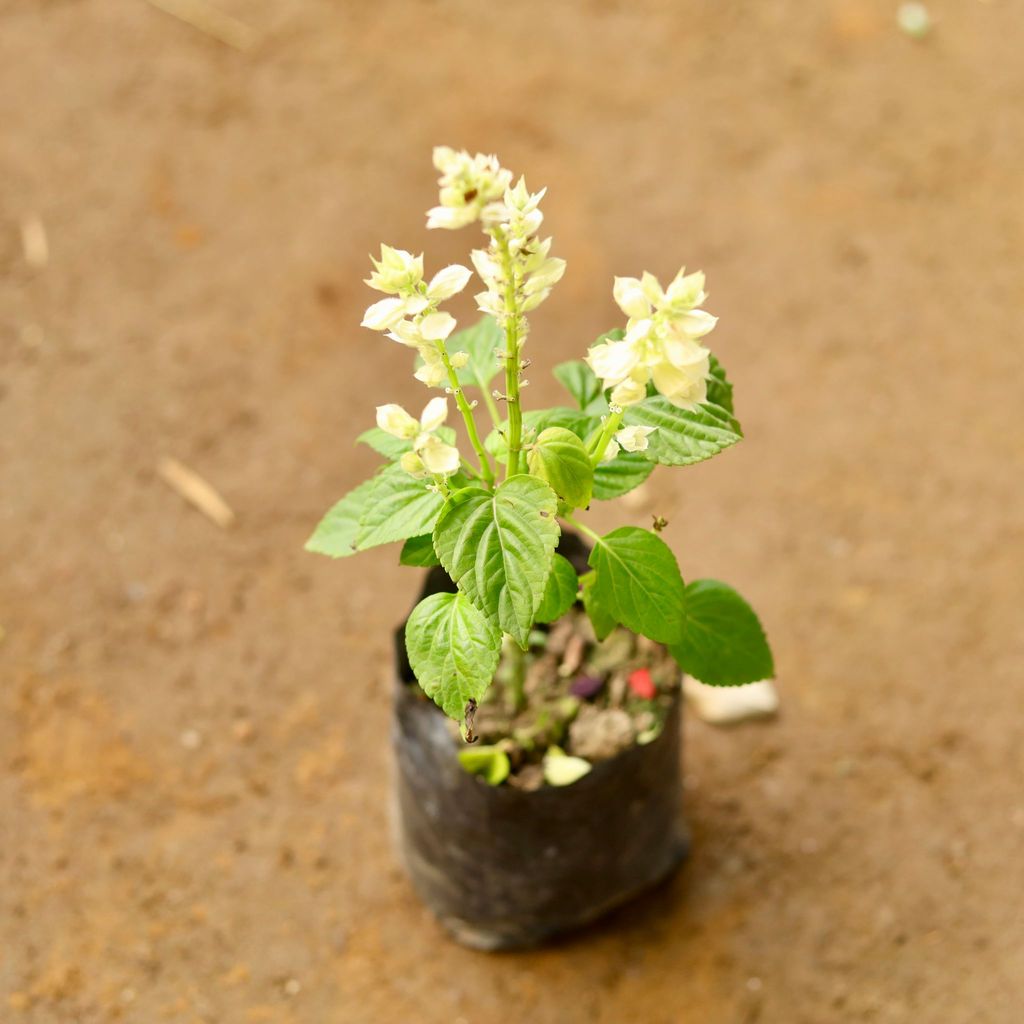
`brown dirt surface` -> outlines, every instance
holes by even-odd
[[[1024,1003],[1024,720],[1021,715],[1024,405],[1020,396],[1024,238],[1024,7],[1012,0],[931,0],[936,30],[919,42],[895,28],[895,0],[647,0],[509,4],[216,0],[257,32],[251,49],[235,51],[142,0],[12,0],[0,10],[0,1013],[3,1024],[278,1024],[603,1024],[905,1022],[1012,1024]],[[774,643],[784,710],[777,722],[722,732],[689,720],[685,774],[695,853],[677,880],[582,936],[538,953],[487,957],[447,943],[396,867],[388,835],[390,630],[418,585],[388,548],[336,565],[301,548],[321,511],[372,469],[373,454],[350,445],[380,401],[425,402],[402,349],[359,328],[368,255],[383,240],[427,253],[430,268],[464,257],[473,233],[426,233],[421,215],[435,196],[428,149],[437,142],[491,151],[549,190],[547,221],[570,271],[534,320],[531,400],[556,398],[546,371],[615,323],[611,275],[703,266],[720,326],[711,340],[735,382],[746,442],[709,464],[652,477],[644,504],[595,514],[601,528],[663,515],[686,576],[729,579],[759,608]],[[156,471],[171,456],[211,481],[238,516],[223,530],[185,503]]]

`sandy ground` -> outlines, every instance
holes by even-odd
[[[918,43],[894,28],[894,2],[855,0],[348,3],[223,1],[258,33],[254,48],[238,53],[140,0],[8,0],[0,16],[0,627],[0,1020],[17,1024],[200,1022],[308,1024],[616,1024],[1020,1021],[1024,1000],[1024,720],[1021,716],[1024,405],[1020,396],[1024,237],[1024,9],[1012,0],[934,0],[935,33]],[[733,379],[748,440],[711,464],[653,477],[646,506],[598,512],[602,527],[664,514],[685,575],[727,578],[759,607],[775,645],[785,712],[777,723],[722,732],[688,721],[685,777],[696,852],[675,882],[574,941],[531,955],[488,957],[449,945],[394,865],[388,832],[389,626],[404,613],[417,583],[389,548],[337,565],[300,550],[319,513],[372,469],[373,455],[350,444],[380,401],[423,402],[404,352],[359,327],[368,254],[381,240],[428,252],[428,267],[463,257],[474,235],[425,233],[422,215],[435,194],[428,150],[436,142],[491,150],[550,190],[547,219],[570,273],[533,322],[535,400],[557,395],[543,371],[615,323],[611,275],[703,266],[721,324],[712,341]],[[222,531],[179,499],[155,473],[162,456],[177,457],[210,479],[239,513],[236,527]],[[45,228],[49,258],[26,264],[19,226],[37,217]]]

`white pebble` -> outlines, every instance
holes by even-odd
[[[779,707],[779,699],[772,680],[764,680],[741,686],[730,687],[708,686],[687,675],[682,683],[685,696],[699,718],[711,724],[731,724],[749,720],[767,718],[775,715]]]
[[[933,24],[931,16],[924,4],[916,2],[910,2],[901,4],[897,13],[897,21],[900,28],[904,33],[914,38],[923,38],[931,31]]]
[[[202,738],[199,732],[194,729],[187,729],[180,734],[180,744],[187,749],[193,750],[198,748],[202,742]]]

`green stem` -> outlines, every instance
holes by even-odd
[[[485,386],[481,388],[481,396],[491,418],[493,425],[498,428],[501,424],[501,418],[496,403],[489,390]]]
[[[598,534],[571,516],[566,515],[562,517],[564,521],[587,536],[596,543],[603,543],[603,538]]]
[[[592,464],[596,466],[602,459],[605,451],[612,436],[623,418],[623,412],[611,412],[605,422],[601,432],[590,450]]]
[[[448,375],[452,390],[465,423],[469,439],[479,459],[482,477],[490,488],[494,483],[494,473],[487,452],[479,438],[472,409],[464,394],[455,369],[452,365],[444,343],[439,340],[438,348]]]
[[[517,287],[514,262],[507,240],[496,232],[495,237],[499,246],[505,279],[505,368],[506,400],[508,407],[508,456],[505,479],[519,472],[522,426],[522,415],[520,405],[519,334],[520,320],[517,302]]]
[[[508,648],[508,654],[511,670],[508,680],[508,687],[510,699],[511,710],[513,714],[517,714],[525,708],[526,702],[524,685],[526,668],[525,654],[516,642],[512,642]]]

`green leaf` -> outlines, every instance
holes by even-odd
[[[359,521],[367,506],[369,497],[376,485],[378,477],[374,477],[360,485],[340,500],[326,513],[305,545],[305,550],[335,558],[344,557],[354,554],[358,550],[355,543],[359,528]]]
[[[706,460],[741,440],[739,424],[727,411],[716,405],[704,404],[691,411],[674,406],[663,396],[657,395],[625,409],[624,424],[657,427],[656,431],[649,435],[649,447],[646,453],[649,460],[666,465],[686,465]]]
[[[444,568],[471,600],[525,649],[534,616],[543,598],[559,531],[555,516],[558,499],[545,481],[520,473],[505,480],[493,493],[478,487],[469,487],[451,495],[445,503],[434,531],[434,546]]]
[[[604,613],[620,624],[657,642],[668,644],[678,643],[682,639],[684,586],[676,560],[670,548],[655,534],[636,527],[622,527],[597,540],[588,561],[595,573],[591,596]]]
[[[432,534],[428,534],[409,538],[405,542],[401,551],[399,560],[401,565],[416,567],[432,567],[440,564],[433,546]]]
[[[543,759],[543,772],[545,781],[552,786],[565,786],[570,785],[578,781],[592,770],[592,765],[583,758],[568,755],[556,745],[549,748]]]
[[[551,570],[541,604],[535,615],[535,622],[548,623],[557,620],[569,610],[576,601],[578,589],[578,580],[576,572],[571,563],[564,557],[556,553],[553,557]]]
[[[499,657],[501,642],[500,633],[464,594],[440,593],[426,598],[417,605],[406,624],[405,639],[410,665],[422,689],[451,719],[462,720],[470,699],[479,701],[492,681]]]
[[[498,786],[507,778],[511,770],[510,762],[506,753],[497,746],[477,746],[458,751],[458,758],[463,768],[470,773],[482,776],[489,785]]]
[[[461,351],[468,352],[469,362],[457,371],[460,383],[465,386],[475,386],[484,391],[501,369],[495,352],[503,348],[505,339],[503,330],[491,316],[484,316],[475,324],[452,335],[446,344],[449,355]]]
[[[613,460],[601,463],[595,468],[593,498],[600,500],[608,500],[616,498],[636,488],[648,478],[655,468],[655,464],[646,458],[643,453],[620,451]]]
[[[713,580],[697,580],[685,587],[685,620],[682,640],[670,647],[671,652],[684,671],[705,684],[720,686],[736,686],[774,677],[773,658],[762,627],[754,611],[738,593],[726,584]]]
[[[594,593],[595,573],[591,572],[580,577],[581,593],[581,599],[598,641],[602,641],[607,638],[616,627],[616,621],[601,605]]]
[[[444,501],[441,495],[429,489],[425,481],[415,479],[396,463],[384,468],[375,479],[376,483],[360,519],[355,545],[358,550],[398,540],[403,540],[430,532]]]
[[[707,399],[709,403],[714,404],[726,410],[730,415],[734,415],[733,394],[733,386],[727,379],[725,371],[716,357],[711,354],[710,359],[710,372],[707,384]]]
[[[537,437],[528,454],[528,465],[532,474],[546,481],[560,498],[573,508],[584,508],[589,504],[593,487],[594,470],[582,440],[572,431],[562,427],[546,427]]]
[[[378,427],[373,427],[358,436],[357,443],[366,444],[379,454],[392,461],[396,461],[406,452],[412,449],[412,440],[399,438],[390,435]],[[435,432],[446,444],[454,444],[456,435],[452,428],[445,426],[441,426]]]
[[[580,410],[590,415],[603,413],[606,409],[601,382],[587,364],[581,360],[573,360],[557,365],[554,369],[554,375],[577,401]]]

